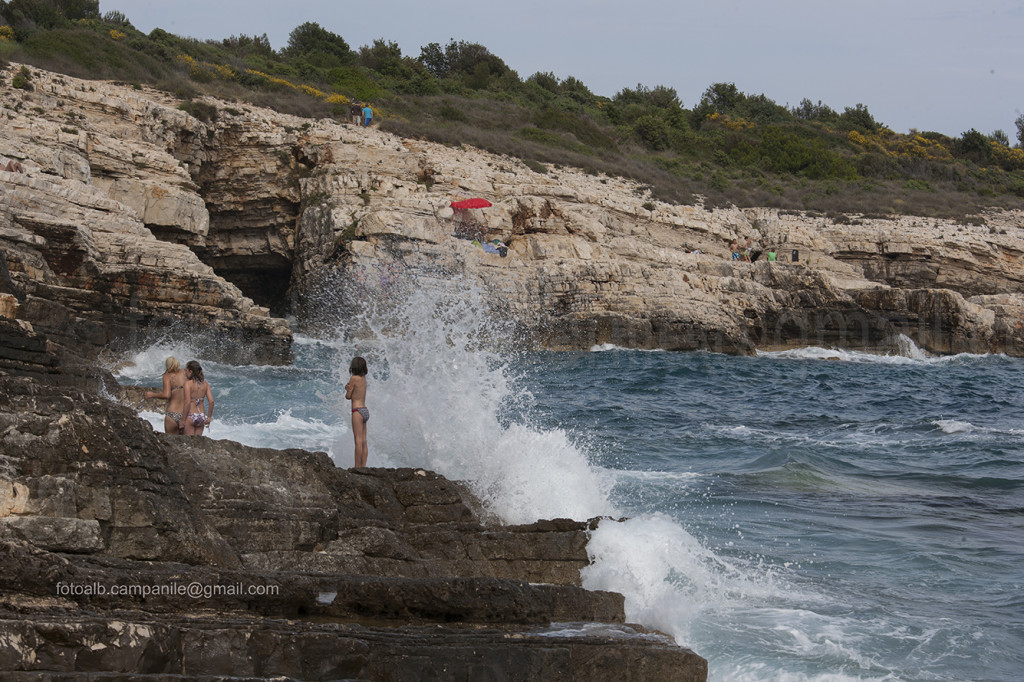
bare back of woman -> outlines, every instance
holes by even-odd
[[[185,386],[185,401],[186,415],[183,421],[184,435],[202,435],[205,428],[211,424],[214,405],[211,387],[205,379],[200,365],[196,360],[187,362],[185,371],[187,379]],[[204,399],[208,405],[208,409],[204,410]]]
[[[163,376],[163,390],[159,393],[148,391],[144,394],[146,398],[158,398],[167,400],[164,419],[165,432],[169,434],[180,435],[182,431],[183,416],[185,412],[185,394],[186,372],[180,368],[179,361],[175,357],[171,356],[165,360],[165,372]]]

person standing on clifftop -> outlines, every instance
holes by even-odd
[[[354,460],[354,467],[365,467],[368,459],[368,450],[366,424],[369,418],[369,411],[365,404],[367,386],[366,379],[368,372],[367,363],[363,357],[355,356],[350,363],[350,381],[345,385],[346,399],[351,400],[352,428],[355,443]]]
[[[362,125],[363,120],[362,109],[361,105],[357,102],[353,102],[350,107],[350,112],[351,122],[358,127]]]
[[[364,127],[369,127],[371,123],[373,113],[371,108],[367,103],[362,110],[364,121]]]

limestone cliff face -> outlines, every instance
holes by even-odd
[[[0,210],[0,235],[21,317],[39,322],[39,308],[56,302],[99,340],[128,330],[142,300],[147,312],[182,318],[198,312],[203,322],[265,339],[288,339],[283,324],[267,315],[294,315],[300,328],[315,332],[325,287],[382,267],[421,286],[443,286],[452,278],[478,283],[516,319],[540,347],[585,349],[595,344],[750,352],[757,348],[819,344],[878,350],[902,333],[932,352],[1023,352],[1024,214],[991,213],[983,227],[923,218],[863,219],[836,225],[828,219],[764,209],[714,210],[656,202],[636,183],[557,167],[540,175],[516,160],[468,148],[453,148],[322,120],[304,120],[249,106],[206,100],[218,114],[205,123],[187,114],[164,94],[39,72],[32,92],[2,90],[0,156],[23,161],[28,174],[0,174],[0,189],[16,210]],[[731,262],[728,242],[748,237],[779,252],[779,261]],[[488,198],[491,208],[453,212],[450,201],[470,197]],[[484,251],[472,238],[501,239],[509,246],[506,257]],[[90,280],[109,297],[96,302]],[[103,303],[101,322],[86,313]]]
[[[207,127],[155,94],[36,72],[33,91],[0,88],[0,158],[19,160],[27,172],[0,172],[0,291],[16,298],[9,313],[86,358],[169,330],[192,335],[214,355],[230,356],[240,361],[281,362],[290,359],[291,333],[285,321],[273,317],[197,257],[189,246],[202,246],[210,230],[209,212],[189,171],[204,161]]]

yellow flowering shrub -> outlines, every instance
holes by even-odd
[[[204,62],[204,64],[214,72],[219,79],[224,80],[236,80],[236,75],[234,69],[228,65],[210,64]]]
[[[1018,148],[1011,148],[995,142],[991,143],[993,160],[1002,168],[1009,171],[1024,169],[1024,149]]]
[[[879,153],[885,156],[894,156],[893,152],[886,148],[883,137],[885,133],[893,132],[883,128],[879,131],[865,134],[856,130],[850,130],[847,134],[847,139],[868,151]]]
[[[296,86],[286,80],[256,70],[246,69],[246,73],[260,77],[265,80],[268,84],[277,86],[286,87],[296,90]]]
[[[12,28],[7,25],[3,25],[5,26],[0,26],[0,42],[15,42],[15,34]]]
[[[126,37],[126,33],[119,31],[115,29],[110,29],[109,34],[112,39],[116,41],[122,40]]]
[[[333,105],[347,104],[351,102],[350,98],[340,94],[329,94],[309,85],[304,84],[296,85],[284,79],[259,71],[251,69],[245,69],[245,75],[254,76],[263,81],[266,86],[284,88],[288,88]],[[199,61],[189,55],[181,54],[177,56],[177,61],[185,65],[188,69],[190,77],[199,81],[208,81],[212,79],[227,80],[239,80],[238,74],[231,66]]]
[[[915,132],[908,135],[898,135],[890,142],[889,147],[897,154],[916,158],[940,161],[948,161],[952,159],[952,155],[949,149],[937,140],[927,138]]]
[[[319,99],[323,99],[325,96],[325,94],[319,90],[308,85],[303,84],[297,88],[309,96]]]
[[[303,93],[311,97],[323,100],[329,104],[336,105],[347,104],[351,102],[351,99],[344,95],[338,94],[329,94],[306,84],[296,85],[284,79],[262,72],[250,69],[246,69],[247,74],[258,77],[264,80],[268,85],[280,87],[286,87]]]
[[[177,56],[177,60],[188,67],[190,77],[198,81],[209,81],[213,79],[228,80],[236,80],[237,76],[236,72],[230,66],[198,61],[189,55],[181,54]]]
[[[744,130],[754,128],[756,124],[741,118],[732,119],[727,115],[722,114],[718,112],[713,112],[706,120],[730,130]]]

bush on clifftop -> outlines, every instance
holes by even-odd
[[[897,211],[936,216],[970,216],[989,206],[1024,207],[1024,149],[1010,147],[1005,135],[986,136],[972,129],[956,139],[936,133],[897,134],[875,119],[864,103],[838,110],[806,98],[790,109],[764,95],[742,93],[734,83],[713,83],[689,110],[674,89],[663,86],[624,88],[611,98],[596,95],[578,79],[541,71],[524,79],[483,45],[464,41],[426,44],[418,57],[404,56],[396,43],[379,39],[354,51],[342,37],[312,21],[295,27],[285,48],[275,52],[266,36],[233,36],[220,41],[197,41],[154,29],[148,36],[135,29],[123,12],[100,14],[97,0],[0,0],[0,58],[86,78],[103,78],[156,85],[187,101],[200,94],[245,100],[296,115],[316,117],[335,115],[346,122],[351,101],[370,101],[384,130],[448,144],[467,144],[520,158],[534,169],[562,165],[638,180],[656,199],[690,203],[700,197],[709,205],[765,206],[832,213]],[[1016,121],[1018,142],[1024,142],[1024,118]]]

